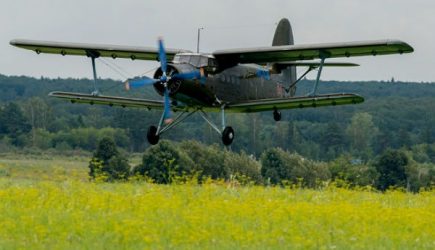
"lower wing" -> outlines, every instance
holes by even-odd
[[[134,98],[119,97],[111,96],[95,95],[79,93],[63,92],[51,92],[48,96],[68,100],[72,103],[84,103],[93,105],[94,104],[113,106],[128,107],[132,107],[154,109],[163,109],[163,101]]]
[[[304,108],[355,104],[364,102],[364,98],[358,95],[352,94],[329,94],[327,95],[322,95],[306,97],[300,97],[280,98],[256,100],[238,103],[228,104],[225,109],[227,112],[238,113],[247,113],[267,111]],[[88,94],[65,92],[51,92],[48,96],[68,100],[72,103],[82,103],[94,105],[94,104],[103,105],[125,107],[145,108],[149,110],[154,109],[162,110],[164,106],[163,101],[121,97],[111,96],[105,96],[101,95],[97,96]],[[171,109],[175,111],[192,111],[200,109],[205,111],[216,112],[222,111],[220,107],[202,107],[172,106]]]
[[[301,97],[280,98],[257,100],[234,104],[228,105],[226,109],[229,112],[235,112],[246,113],[268,111],[278,110],[293,109],[315,107],[331,106],[352,104],[356,104],[364,102],[364,98],[358,95],[352,94],[328,94],[324,95]]]

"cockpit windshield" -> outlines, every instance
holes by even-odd
[[[210,55],[197,54],[189,53],[185,53],[181,54],[178,54],[174,56],[173,62],[176,63],[186,63],[198,68],[205,67],[216,67],[216,63],[214,57]]]

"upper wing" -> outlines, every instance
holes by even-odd
[[[247,113],[254,112],[271,111],[277,109],[279,110],[286,109],[307,108],[312,107],[333,106],[340,105],[355,104],[364,102],[364,98],[358,95],[352,94],[329,94],[327,95],[320,95],[311,97],[302,97],[280,98],[258,100],[228,105],[225,109],[229,112],[245,112]]]
[[[405,42],[398,40],[380,40],[378,41],[368,41],[358,42],[336,43],[313,44],[305,45],[292,45],[280,46],[262,47],[246,49],[247,48],[238,49],[220,50],[213,53],[220,65],[234,65],[238,63],[255,63],[259,64],[277,62],[304,60],[310,60],[324,58],[352,57],[359,56],[396,54],[409,53],[413,52],[413,48]]]
[[[94,44],[76,43],[54,42],[46,41],[24,40],[17,39],[11,41],[10,44],[17,47],[34,51],[37,53],[46,53],[64,55],[87,56],[105,57],[120,58],[126,58],[134,60],[136,59],[141,60],[158,60],[158,48],[148,47],[125,46]],[[175,54],[189,51],[178,49],[166,49],[167,59],[172,60]]]

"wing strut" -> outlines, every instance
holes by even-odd
[[[308,96],[316,96],[317,92],[318,85],[320,80],[320,78],[325,61],[326,57],[325,53],[320,53],[321,61],[319,66],[318,73],[316,79],[316,81],[314,85],[313,90]]]
[[[294,82],[290,84],[288,88],[285,89],[286,93],[289,94],[290,90],[299,82],[310,72],[317,67],[312,66],[309,66],[309,68]]]
[[[99,57],[100,56],[99,52],[90,50],[87,50],[86,52],[87,56],[91,58],[93,71],[94,84],[94,90],[92,93],[93,96],[97,96],[100,94],[97,88],[97,77],[96,68],[95,59]]]

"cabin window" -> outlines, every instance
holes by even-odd
[[[190,64],[196,67],[198,67],[200,58],[199,56],[191,56],[190,60]]]
[[[210,56],[198,54],[193,54],[189,53],[191,54],[178,54],[174,56],[173,62],[176,63],[186,63],[191,65],[197,68],[205,67],[209,67],[213,68],[217,66],[215,59]]]

